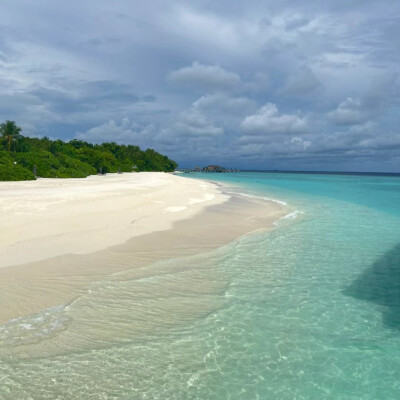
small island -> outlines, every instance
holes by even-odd
[[[227,168],[217,165],[210,165],[203,167],[199,167],[197,166],[193,168],[179,168],[176,170],[177,172],[186,173],[202,172],[209,173],[221,173],[236,172],[240,172],[240,170],[235,168]]]

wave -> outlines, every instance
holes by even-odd
[[[254,198],[269,201],[274,202],[285,206],[288,204],[284,201],[272,198],[261,196],[253,195],[245,193],[240,192],[236,192],[234,193],[244,197]]]
[[[67,328],[71,321],[70,317],[65,312],[67,308],[68,304],[63,304],[45,309],[35,314],[12,319],[1,325],[0,326],[0,350],[2,347],[6,348],[9,346],[17,346],[36,343],[46,338],[51,337]]]
[[[293,211],[280,218],[278,221],[274,222],[275,227],[276,226],[279,226],[279,222],[285,220],[291,220],[295,219],[299,217],[299,215],[303,214],[305,213],[297,209]]]

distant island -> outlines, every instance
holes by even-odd
[[[96,174],[139,171],[150,171],[173,172],[177,166],[176,162],[161,154],[151,149],[141,150],[138,146],[130,145],[119,145],[113,142],[100,144],[93,144],[80,140],[74,139],[68,142],[60,140],[51,140],[47,137],[39,138],[26,137],[21,135],[21,128],[13,121],[6,121],[0,125],[0,181],[34,180],[38,177],[53,178],[82,178]]]
[[[189,173],[194,172],[215,172],[219,173],[236,172],[240,172],[238,169],[234,168],[227,168],[217,165],[209,165],[204,167],[199,167],[197,166],[193,168],[179,168],[178,167],[177,172]]]

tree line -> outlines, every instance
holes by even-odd
[[[6,121],[0,125],[0,181],[33,180],[37,177],[56,178],[83,178],[93,174],[140,171],[160,171],[169,172],[174,171],[177,165],[174,161],[152,149],[142,150],[137,146],[131,145],[119,145],[113,142],[98,145],[75,139],[65,142],[61,140],[51,140],[47,137],[39,138],[26,137],[21,135],[21,128],[13,121]]]

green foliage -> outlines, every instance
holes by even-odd
[[[101,168],[103,173],[112,172],[118,172],[118,164],[117,160],[113,154],[109,152],[104,150],[101,146],[96,146],[95,148],[85,147],[81,147],[76,151],[76,155],[79,160],[93,166],[99,172]]]
[[[21,132],[21,128],[16,125],[14,121],[10,121],[8,120],[6,121],[0,125],[0,134],[3,142],[6,146],[8,151],[11,151],[11,145],[14,144],[14,150],[16,150],[16,141],[21,137],[20,132]]]
[[[73,178],[81,178],[98,173],[100,169],[104,173],[110,172],[155,171],[171,172],[178,166],[175,162],[151,149],[143,151],[137,146],[129,145],[119,145],[113,142],[95,145],[76,139],[66,142],[59,140],[53,141],[46,137],[40,139],[21,136],[20,130],[13,121],[8,121],[0,125],[0,132],[2,140],[0,144],[0,180],[22,180],[35,179],[33,172],[35,167],[37,175],[41,177]]]
[[[0,148],[0,181],[11,181],[30,180],[34,180],[36,179],[33,173],[28,170],[22,166],[15,163],[12,157],[7,152]]]
[[[97,170],[93,166],[74,158],[67,155],[60,154],[59,157],[60,162],[62,166],[59,171],[63,174],[66,174],[66,176],[59,176],[62,177],[67,177],[82,178],[87,176],[96,174]]]
[[[16,159],[19,164],[31,171],[33,171],[35,164],[37,167],[37,175],[41,177],[56,177],[56,172],[61,166],[61,165],[57,157],[56,157],[51,153],[42,149],[37,151],[31,151],[19,153],[16,154]]]

